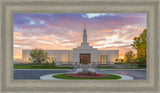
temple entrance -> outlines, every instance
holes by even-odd
[[[80,63],[83,64],[89,64],[90,62],[90,54],[80,54]]]

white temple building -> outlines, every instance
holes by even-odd
[[[87,41],[87,32],[86,25],[84,25],[83,34],[83,43],[82,41],[81,46],[76,47],[78,48],[73,48],[73,50],[44,50],[49,53],[49,58],[53,59],[54,57],[56,64],[62,64],[60,63],[66,64],[64,63],[69,64],[73,64],[77,63],[84,64],[94,63],[105,64],[112,64],[117,61],[114,60],[119,58],[119,50],[99,50],[96,48],[91,47],[93,46],[89,46],[89,43]],[[30,59],[30,54],[31,50],[22,50],[22,58],[23,62],[30,62],[29,57]],[[51,60],[47,60],[50,62],[51,62]]]

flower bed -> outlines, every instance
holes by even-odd
[[[64,74],[60,74],[54,75],[51,77],[58,79],[75,79],[73,80],[78,79],[76,80],[80,79],[84,80],[88,79],[93,80],[97,79],[100,80],[107,80],[116,79],[120,79],[121,77],[121,76],[110,74],[104,74],[105,76],[100,77],[88,76],[78,77],[70,76],[67,75],[71,74],[69,75],[74,75],[77,73],[66,73]],[[100,75],[99,72],[98,75]],[[76,76],[77,76],[77,75],[76,74]]]
[[[109,77],[109,75],[101,74],[96,74],[92,75],[88,74],[89,75],[78,73],[71,73],[73,74],[69,74],[65,76],[72,77],[79,77],[92,78],[96,78]]]
[[[67,74],[66,76],[71,77],[75,77],[88,78],[98,78],[109,77],[109,75],[102,74],[94,72],[83,70],[82,72],[76,73]]]

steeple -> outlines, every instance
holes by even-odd
[[[84,24],[84,29],[86,29],[86,24]]]
[[[86,24],[84,24],[83,33],[83,43],[82,41],[81,46],[78,46],[77,49],[95,49],[97,48],[93,48],[92,46],[89,46],[89,43],[87,41],[87,33]]]
[[[85,32],[87,32],[86,28],[86,24],[84,24],[83,35],[83,43],[86,44],[87,42],[87,33]]]

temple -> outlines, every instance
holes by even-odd
[[[78,64],[76,63],[83,64],[90,64],[94,62],[94,63],[103,64],[112,64],[117,61],[114,61],[119,58],[119,50],[98,50],[97,48],[93,48],[93,46],[89,46],[89,43],[87,41],[87,33],[86,24],[84,24],[83,35],[83,43],[82,41],[81,46],[76,47],[78,48],[73,48],[73,50],[44,50],[49,53],[49,58],[48,62],[52,62],[51,61],[50,59],[54,59],[57,65],[58,64]],[[22,50],[22,58],[23,62],[30,62],[29,58],[31,57],[29,55],[31,50]]]

